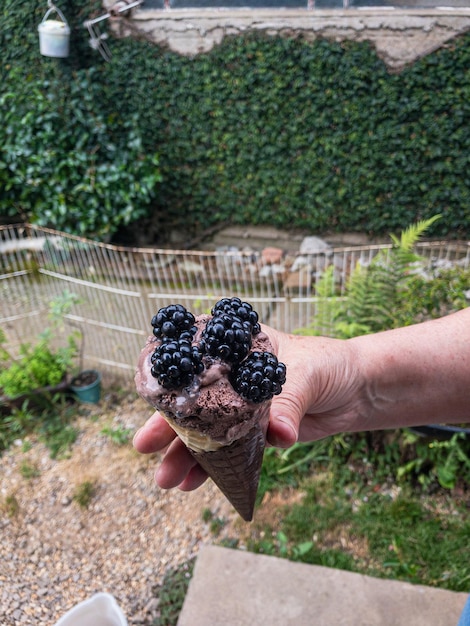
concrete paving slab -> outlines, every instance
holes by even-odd
[[[458,593],[395,581],[385,580],[325,567],[292,562],[274,557],[213,546],[201,548],[177,626],[251,626],[265,624],[275,626],[456,626],[467,597],[467,593]]]

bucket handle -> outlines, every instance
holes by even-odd
[[[49,16],[52,12],[56,12],[59,16],[64,24],[68,26],[67,20],[59,8],[55,6],[52,2],[48,2],[48,3],[50,7],[44,16],[42,22],[45,22]]]

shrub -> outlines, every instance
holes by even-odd
[[[404,230],[399,238],[392,235],[393,249],[380,251],[366,267],[358,263],[348,279],[344,296],[340,298],[336,293],[334,278],[334,265],[329,266],[317,284],[318,308],[310,326],[296,331],[300,334],[326,334],[343,339],[403,326],[438,317],[467,306],[466,292],[470,278],[470,270],[457,266],[450,268],[430,267],[426,261],[414,252],[414,245],[423,234],[440,216],[435,216],[427,220],[421,221]]]
[[[0,160],[0,211],[7,215],[19,214],[29,221],[73,233],[103,238],[114,233],[117,228],[145,214],[160,179],[157,154],[145,155],[136,116],[122,117],[117,112],[101,111],[98,105],[101,87],[99,74],[92,69],[77,72],[73,81],[64,84],[59,75],[41,83],[30,76],[24,77],[18,72],[12,72],[9,78],[10,88],[0,98],[0,110],[2,117]],[[21,79],[25,80],[28,89],[16,91],[15,84]]]
[[[19,358],[15,358],[5,349],[6,337],[4,332],[0,328],[0,395],[4,395],[14,398],[44,387],[55,386],[59,384],[70,370],[79,351],[77,341],[80,335],[79,331],[73,331],[63,338],[63,344],[56,347],[52,346],[62,334],[62,317],[78,299],[77,295],[65,292],[50,303],[50,326],[44,329],[37,339],[36,343],[21,343]]]

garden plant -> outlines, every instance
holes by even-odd
[[[72,441],[76,435],[74,428],[66,423],[73,413],[65,395],[71,377],[80,367],[80,346],[81,334],[79,328],[65,329],[64,316],[78,300],[76,294],[66,291],[61,295],[52,301],[49,308],[49,325],[39,333],[35,343],[20,343],[18,355],[12,355],[5,349],[6,337],[5,332],[0,329],[0,452],[9,446],[14,439],[21,437],[32,430],[40,431],[47,437],[51,436],[50,448],[55,455],[63,446]]]

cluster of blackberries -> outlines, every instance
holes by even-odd
[[[161,342],[151,357],[151,373],[161,385],[170,390],[189,386],[196,375],[204,370],[203,355],[219,358],[231,365],[231,383],[240,395],[253,402],[262,402],[279,393],[285,381],[286,371],[285,365],[279,362],[275,356],[268,352],[251,352],[252,338],[261,331],[257,313],[250,304],[235,297],[221,299],[211,311],[212,315],[203,331],[199,345],[192,344],[196,329],[194,316],[180,304],[170,305],[159,310],[152,320],[153,333]]]
[[[217,302],[211,312],[213,317],[209,320],[203,333],[201,344],[203,350],[211,356],[219,358],[232,364],[240,363],[248,354],[251,348],[252,337],[260,332],[261,328],[258,319],[258,315],[249,303],[244,302],[236,297],[231,298],[224,298]]]
[[[240,319],[243,325],[250,328],[250,332],[254,335],[258,334],[262,330],[258,321],[258,316],[257,312],[253,310],[252,305],[236,297],[231,298],[224,298],[217,302],[211,312],[214,317],[224,313]]]
[[[166,341],[156,348],[151,357],[151,373],[158,381],[163,386],[169,390],[179,389],[189,386],[197,374],[201,374],[204,369],[201,351],[188,340],[179,338],[179,339]]]
[[[196,331],[195,318],[191,312],[187,311],[185,307],[179,304],[172,304],[159,310],[154,316],[151,321],[154,336],[164,342],[180,338],[191,341]]]
[[[286,366],[278,361],[277,357],[269,352],[254,351],[231,372],[231,381],[233,386],[239,394],[248,400],[257,403],[267,400],[280,393],[283,385],[286,379]]]

